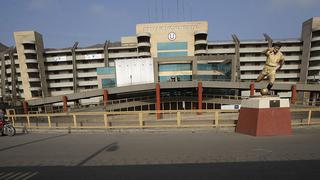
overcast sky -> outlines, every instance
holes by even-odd
[[[72,46],[75,41],[79,41],[79,46],[86,46],[104,42],[106,40],[119,41],[122,36],[135,35],[135,25],[139,23],[154,22],[166,22],[200,20],[206,20],[209,24],[209,35],[208,40],[231,40],[231,34],[234,33],[241,39],[263,39],[262,33],[267,33],[273,38],[300,38],[301,28],[302,22],[314,16],[320,16],[320,0],[117,0],[113,1],[109,0],[0,0],[0,42],[8,46],[14,46],[13,31],[35,30],[42,34],[44,39],[45,48],[59,48]]]

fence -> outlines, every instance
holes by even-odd
[[[67,113],[45,114],[26,114],[8,115],[14,126],[20,128],[25,127],[31,129],[71,129],[114,129],[137,128],[175,128],[198,127],[235,127],[238,117],[239,110],[222,110],[174,110],[148,111],[116,112],[87,112]],[[320,108],[304,108],[302,109],[291,109],[292,119],[292,125],[307,125],[320,124]],[[161,119],[157,119],[157,113],[161,113]]]

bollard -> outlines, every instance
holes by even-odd
[[[28,114],[28,102],[27,101],[23,101],[23,104],[24,114]]]
[[[254,85],[254,81],[251,81],[250,84],[250,96],[254,96],[254,92],[255,86]]]
[[[61,97],[63,104],[63,112],[68,112],[68,108],[67,103],[68,99],[67,96],[63,96]]]
[[[292,91],[291,98],[291,104],[295,104],[296,102],[297,94],[296,89],[296,85],[294,85],[296,84],[292,85],[291,90]]]

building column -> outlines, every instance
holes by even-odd
[[[202,98],[203,90],[202,82],[198,82],[198,110],[199,110],[198,114],[201,114],[202,108],[202,103],[203,97]]]
[[[109,40],[106,40],[104,44],[104,61],[105,67],[109,67],[109,58],[108,49],[110,42]]]
[[[17,89],[16,82],[17,80],[16,75],[16,71],[14,55],[14,49],[10,49],[9,54],[10,62],[11,62],[10,66],[11,70],[11,82],[12,92],[11,90],[12,98],[12,103],[15,105],[17,98]]]
[[[313,25],[313,18],[312,18],[308,20],[304,22],[303,22],[302,26],[301,39],[303,43],[302,48],[302,52],[300,68],[299,81],[300,83],[307,84],[308,78],[307,80],[308,74],[308,70],[310,59],[311,48],[312,38],[312,28],[314,28]],[[302,94],[299,96],[303,96]]]
[[[67,103],[68,99],[67,96],[63,96],[61,97],[63,104],[63,112],[68,112],[68,108]]]
[[[77,66],[76,57],[76,53],[75,51],[78,45],[78,42],[75,42],[75,43],[71,50],[72,55],[73,71],[73,89],[74,93],[77,93],[78,91],[77,73]]]
[[[23,104],[24,114],[28,114],[28,102],[27,101],[23,101]]]
[[[234,76],[230,78],[232,82],[236,82],[240,81],[241,77],[240,79],[240,73],[241,75],[240,70],[240,41],[236,35],[234,34],[232,34],[232,36],[235,46],[235,56],[233,60],[236,62],[232,63],[232,72],[234,73],[232,73]]]
[[[103,89],[103,100],[104,106],[106,106],[108,101],[108,93],[107,89]]]
[[[158,58],[153,58],[154,72],[154,81],[155,83],[159,82],[159,77],[158,79],[159,71],[158,62]]]
[[[38,64],[39,75],[41,86],[41,96],[44,97],[49,97],[50,95],[48,87],[47,77],[46,72],[44,53],[45,52],[44,47],[42,36],[42,35],[36,32],[35,33],[35,47],[37,56]]]
[[[156,83],[156,105],[157,115],[157,119],[161,119],[161,115],[160,111],[161,109],[161,105],[160,90],[160,84],[158,83]]]
[[[254,96],[254,89],[255,91],[254,81],[251,81],[250,84],[250,96]]]
[[[1,94],[3,101],[6,93],[6,73],[5,62],[4,53],[0,53],[1,65]]]
[[[198,67],[197,69],[197,63],[198,59],[197,56],[194,56],[192,60],[192,80],[198,80],[197,72],[198,70],[197,71]]]
[[[294,85],[296,84],[292,85],[291,90],[292,91],[291,96],[291,104],[295,104],[296,103],[297,95],[296,89],[296,85]]]

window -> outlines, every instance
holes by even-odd
[[[192,70],[192,65],[190,64],[161,64],[163,65],[159,65],[159,72],[166,71],[185,71]]]
[[[40,91],[31,91],[31,93],[32,97],[36,97],[41,96],[42,92]]]
[[[32,63],[27,63],[26,66],[27,64],[27,68],[34,69],[38,69],[38,64]]]
[[[35,50],[35,44],[24,44],[23,47],[24,45],[24,49],[29,50]]]
[[[41,86],[40,82],[30,82],[30,86],[33,87],[41,87]]]
[[[187,51],[184,51],[180,52],[158,52],[158,57],[172,57],[183,56],[187,56],[188,55]]]
[[[116,79],[114,78],[110,78],[112,79],[102,79],[102,88],[115,87],[116,83]]]
[[[187,43],[188,42],[167,42],[169,43],[165,42],[167,43],[158,43],[157,46],[157,50],[186,50],[188,48]]]

